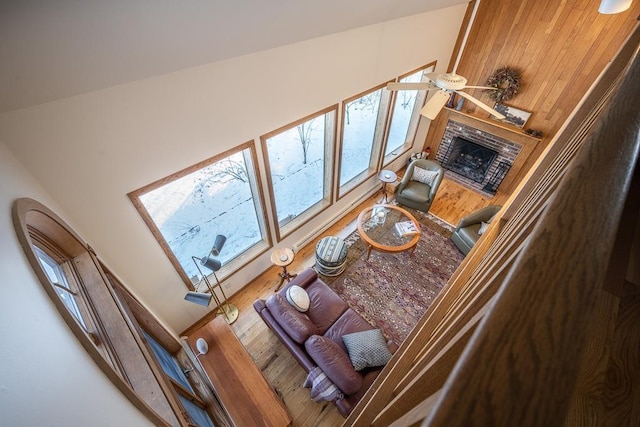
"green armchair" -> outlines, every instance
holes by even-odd
[[[417,159],[410,163],[401,181],[396,190],[396,199],[399,204],[423,211],[428,212],[437,192],[444,175],[444,169],[436,162],[424,159]]]
[[[490,205],[472,213],[460,220],[451,237],[451,239],[458,248],[463,254],[467,255],[483,233],[484,232],[483,223],[487,224],[491,222],[491,221],[501,208],[501,206],[495,205]]]

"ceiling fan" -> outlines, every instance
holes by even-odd
[[[436,73],[425,74],[430,82],[416,83],[408,83],[396,82],[388,83],[387,90],[438,90],[425,104],[421,111],[421,115],[433,120],[443,108],[453,93],[455,93],[467,99],[492,115],[499,119],[504,119],[505,116],[464,91],[461,89],[474,89],[499,90],[495,87],[479,86],[468,86],[466,77],[458,75],[454,72],[442,74]]]

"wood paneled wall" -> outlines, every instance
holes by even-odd
[[[495,0],[481,0],[466,46],[456,72],[466,77],[470,84],[483,84],[496,69],[506,65],[522,71],[522,90],[506,104],[533,113],[525,127],[542,131],[544,136],[525,167],[519,174],[521,178],[561,127],[600,73],[615,55],[634,27],[640,14],[640,1],[635,0],[628,11],[614,15],[603,15],[596,12],[601,0],[525,0],[517,1]],[[442,136],[438,122],[439,116],[431,128],[424,146],[436,146]],[[463,111],[485,117],[489,116],[466,101]],[[480,89],[470,93],[491,106],[494,102]]]

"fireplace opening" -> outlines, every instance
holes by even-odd
[[[460,137],[454,137],[445,161],[443,163],[443,167],[451,171],[474,181],[478,183],[482,183],[492,163],[497,156],[498,152]]]

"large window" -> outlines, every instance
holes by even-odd
[[[176,267],[187,284],[194,286],[200,281],[200,272],[193,261],[208,256],[217,235],[225,235],[226,241],[217,259],[223,263],[223,276],[240,267],[268,247],[268,236],[256,173],[253,144],[248,143],[236,149],[184,170],[133,192],[129,196]],[[204,275],[211,273],[203,268]]]
[[[34,272],[63,319],[87,352],[110,380],[132,403],[156,425],[186,425],[181,407],[164,380],[155,374],[155,362],[148,359],[142,350],[143,340],[131,326],[136,322],[127,312],[107,278],[107,273],[99,259],[86,242],[52,211],[34,200],[23,198],[14,202],[13,217],[17,236]],[[72,401],[68,409],[73,410]]]
[[[293,230],[309,218],[330,204],[331,190],[332,155],[334,144],[336,107],[332,107],[261,137],[262,145],[268,168],[269,189],[271,193],[272,207],[277,219],[277,229],[279,238]]]
[[[358,184],[374,173],[380,156],[388,102],[390,95],[383,85],[372,90],[343,102],[341,152],[339,159],[340,167],[340,178],[339,183],[341,192]]]
[[[382,168],[409,151],[413,146],[422,107],[426,98],[426,91],[405,90],[393,92],[385,90],[386,82],[341,102],[340,126],[338,126],[338,105],[332,106],[261,136],[261,156],[257,155],[252,141],[132,192],[129,196],[185,283],[192,289],[200,283],[200,273],[211,274],[207,268],[198,269],[196,262],[209,254],[217,235],[226,236],[225,248],[217,256],[223,267],[217,274],[222,280],[272,247],[272,240],[279,242],[324,210],[336,199],[366,183]],[[425,74],[434,70],[434,62],[397,78],[402,82],[425,82]],[[336,140],[338,127],[341,131],[340,145]],[[267,194],[262,193],[263,184]]]
[[[390,120],[390,124],[386,143],[384,164],[388,164],[412,147],[420,117],[420,110],[424,104],[426,97],[427,91],[423,90],[401,90],[395,92],[393,96],[393,107]],[[412,72],[399,78],[399,82],[416,83],[428,81],[425,76],[426,74],[434,71],[435,67],[435,62],[423,68]]]

